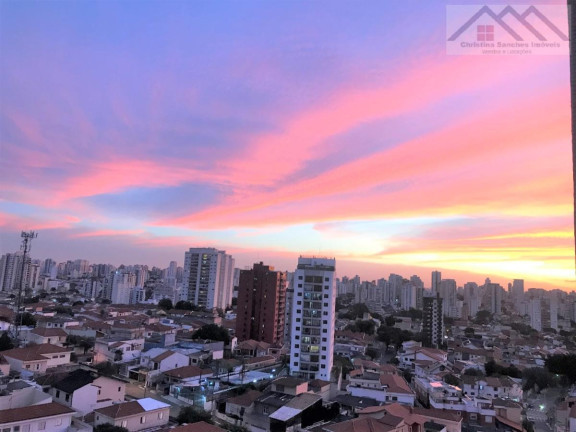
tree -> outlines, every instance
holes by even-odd
[[[570,384],[576,383],[576,354],[559,354],[550,356],[546,359],[545,364],[546,368],[552,373],[566,376]]]
[[[17,322],[22,324],[24,326],[36,327],[36,319],[33,315],[28,312],[25,312],[17,315]]]
[[[196,331],[193,335],[193,339],[207,339],[215,341],[222,341],[226,344],[228,344],[230,340],[230,336],[228,331],[224,328],[215,324],[207,324],[202,327]]]
[[[480,310],[476,315],[475,319],[474,320],[475,323],[481,325],[485,325],[490,323],[492,318],[492,314],[489,311],[485,310]]]
[[[120,426],[116,426],[109,423],[105,423],[94,427],[94,432],[129,432],[128,429]]]
[[[177,418],[178,424],[189,423],[195,423],[200,421],[204,421],[208,423],[212,424],[212,417],[210,413],[205,411],[202,409],[198,409],[191,406],[182,407]]]
[[[14,348],[14,346],[13,342],[6,332],[3,332],[1,336],[0,337],[0,351],[5,351]]]
[[[379,351],[374,348],[370,347],[368,347],[365,352],[365,355],[369,357],[369,358],[373,360],[379,356]]]
[[[392,316],[387,316],[384,321],[386,326],[391,327],[393,327],[396,321],[396,319]]]
[[[459,379],[455,376],[452,374],[447,374],[444,378],[444,382],[450,385],[457,386],[461,385],[460,384]]]
[[[538,367],[534,367],[523,370],[523,390],[535,389],[538,392],[546,388],[554,386],[554,379],[550,372],[544,368]]]
[[[475,332],[474,328],[470,327],[468,327],[464,329],[464,332],[465,336],[470,337],[474,336]]]
[[[173,309],[173,305],[172,300],[168,299],[169,298],[164,298],[159,301],[158,306],[162,309],[166,311],[168,310]]]
[[[524,419],[522,423],[522,425],[523,429],[527,432],[534,432],[534,423],[526,419]]]

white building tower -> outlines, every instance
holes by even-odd
[[[191,248],[185,254],[183,290],[187,292],[187,299],[194,304],[207,309],[220,308],[225,308],[231,304],[233,289],[234,267],[234,260],[231,255],[227,255],[225,251],[221,251],[213,248]]]
[[[293,281],[293,299],[292,308],[290,368],[293,375],[306,379],[319,379],[330,381],[333,362],[336,290],[335,259],[310,257],[300,257]]]

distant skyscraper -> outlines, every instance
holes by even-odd
[[[335,279],[335,259],[308,257],[300,257],[294,276],[291,333],[291,344],[290,367],[293,375],[307,379],[319,379],[330,381],[333,362],[335,315],[336,286]]]
[[[530,299],[528,306],[528,313],[530,317],[530,326],[534,329],[538,331],[542,331],[542,310],[541,299],[536,297]]]
[[[490,313],[495,314],[501,314],[502,310],[502,301],[504,290],[502,286],[496,283],[489,283],[485,285],[486,293],[487,309]]]
[[[224,308],[231,304],[233,287],[234,265],[234,259],[223,251],[212,248],[192,248],[185,252],[184,277],[184,285],[183,289],[187,291],[188,295],[188,300],[194,304],[207,309],[218,308]]]
[[[284,326],[286,293],[286,273],[274,271],[274,267],[266,266],[262,262],[254,265],[252,270],[241,270],[238,289],[238,296],[236,326],[236,335],[240,341],[250,339],[266,342],[272,344],[282,344],[285,330]]]
[[[439,290],[439,294],[443,301],[443,312],[446,316],[456,318],[454,317],[459,317],[459,311],[457,307],[457,285],[455,279],[444,279],[440,281]]]
[[[510,295],[510,299],[512,302],[516,311],[519,312],[522,304],[524,300],[524,280],[520,279],[514,279],[511,286]]]
[[[444,326],[444,318],[442,305],[443,301],[438,295],[431,297],[426,297],[422,300],[424,305],[423,312],[423,342],[426,347],[435,347],[437,348],[441,346],[443,342]]]
[[[439,291],[440,285],[442,279],[441,278],[441,272],[437,271],[432,271],[431,286],[431,293],[434,297]]]
[[[109,291],[110,293],[110,299],[113,304],[130,304],[131,293],[136,284],[136,276],[134,273],[124,269],[121,269],[114,272],[111,276],[110,282],[111,286]]]
[[[464,285],[464,302],[467,306],[468,313],[469,317],[475,317],[479,310],[480,302],[480,298],[479,289],[477,283],[473,282],[469,282]]]
[[[9,291],[19,289],[22,275],[24,278],[24,288],[30,287],[30,268],[31,260],[29,256],[26,257],[26,263],[24,263],[22,252],[17,252],[15,253],[7,253],[0,258],[0,291]]]

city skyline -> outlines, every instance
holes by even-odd
[[[428,287],[430,271],[438,270],[461,285],[488,277],[502,284],[524,278],[527,287],[574,289],[573,207],[571,178],[569,56],[446,56],[446,2],[405,2],[393,5],[367,1],[362,9],[340,2],[327,10],[322,4],[231,2],[224,8],[206,3],[178,2],[146,2],[136,10],[124,2],[80,3],[1,2],[0,6],[1,147],[0,254],[18,251],[21,229],[40,231],[31,255],[35,257],[165,266],[173,259],[182,264],[184,251],[191,247],[211,247],[228,251],[241,269],[261,261],[280,270],[292,270],[299,255],[336,256],[340,276],[358,274],[369,281],[392,273],[421,276]]]

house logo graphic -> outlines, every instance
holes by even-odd
[[[447,40],[446,45],[448,54],[463,55],[531,55],[535,54],[558,55],[567,55],[569,51],[568,22],[568,6],[564,5],[495,5],[491,6],[487,5],[449,5],[447,9]]]

